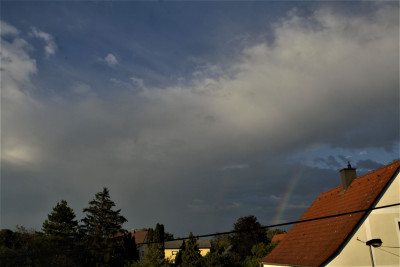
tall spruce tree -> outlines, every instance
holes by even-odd
[[[65,200],[61,200],[54,208],[53,206],[53,211],[48,215],[48,219],[45,220],[42,226],[42,229],[44,233],[51,236],[63,238],[70,237],[74,237],[77,232],[78,223],[75,219],[75,214],[72,208],[70,208]]]
[[[86,217],[82,220],[84,224],[81,228],[83,233],[85,234],[85,241],[89,251],[85,257],[84,265],[93,266],[115,266],[124,265],[120,262],[121,256],[121,251],[123,251],[123,241],[121,245],[120,238],[116,238],[116,234],[119,233],[126,232],[122,228],[122,224],[127,221],[120,213],[120,210],[113,210],[115,203],[110,199],[109,190],[103,187],[103,191],[96,193],[94,199],[89,202],[89,207],[82,210],[86,213]]]
[[[95,199],[89,202],[89,207],[82,211],[86,213],[86,217],[82,220],[84,224],[84,230],[88,236],[97,238],[104,239],[110,238],[121,231],[123,223],[127,221],[126,218],[119,214],[121,210],[113,210],[113,207],[115,207],[115,203],[110,199],[109,191],[106,187],[102,189],[104,190],[95,194]]]

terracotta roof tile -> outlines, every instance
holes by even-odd
[[[349,215],[297,224],[287,233],[285,237],[271,253],[262,259],[262,263],[281,264],[286,264],[302,266],[319,266],[331,257],[343,243],[346,238],[357,225],[365,214],[364,212]],[[391,179],[400,166],[400,160],[355,179],[347,190],[343,192],[343,187],[339,186],[320,195],[303,215],[299,220],[304,220],[319,217],[343,213],[370,208],[374,202]]]
[[[280,241],[281,241],[285,238],[286,234],[287,233],[281,233],[283,234],[278,234],[274,235],[271,241],[273,242]]]
[[[137,231],[139,232],[134,232],[133,237],[135,238],[135,242],[137,245],[137,247],[140,247],[143,242],[144,244],[147,235],[147,231]]]

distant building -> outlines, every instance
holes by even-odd
[[[261,267],[280,266],[372,266],[372,259],[376,266],[400,266],[400,205],[391,207],[330,218],[295,224],[270,254],[263,258],[260,263]],[[340,171],[342,179],[342,185],[320,195],[299,220],[304,220],[343,213],[400,203],[400,177],[399,173],[400,161],[397,161],[360,177],[356,178],[356,170],[349,165]],[[379,239],[383,242],[381,247],[375,247],[367,246],[366,242]]]
[[[146,243],[147,241],[147,231],[137,231],[137,232],[133,229],[131,230],[131,234],[135,239],[135,243],[137,244],[137,248],[139,257],[140,260],[144,258],[145,254],[145,249],[146,245],[142,243]]]
[[[134,237],[138,253],[139,259],[143,259],[145,255],[145,250],[146,244],[143,244],[147,242],[147,231],[138,231],[138,232],[134,229],[131,230],[131,231],[123,233],[124,232],[117,233],[113,238],[123,239],[123,238],[127,237],[131,239],[131,241]]]
[[[164,245],[165,245],[165,258],[173,262],[175,261],[175,258],[178,253],[179,252],[183,242],[182,240],[176,240],[172,241],[166,241]],[[210,240],[199,239],[198,241],[197,239],[197,244],[200,251],[201,256],[204,256],[211,251],[211,244]]]

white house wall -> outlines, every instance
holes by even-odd
[[[399,224],[400,220],[400,205],[395,207],[373,210],[344,247],[339,253],[327,266],[371,266],[371,258],[368,246],[364,243],[371,239],[380,238],[383,243],[381,247],[377,248],[372,248],[375,264],[377,266],[391,266],[396,267],[400,266],[400,228]],[[397,171],[396,177],[385,193],[377,203],[376,207],[400,203],[400,176]]]

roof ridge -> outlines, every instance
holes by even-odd
[[[366,173],[364,175],[356,177],[353,182],[360,179],[361,178],[368,175],[372,175],[376,172],[378,172],[382,169],[385,169],[390,167],[393,165],[399,164],[398,169],[400,166],[400,159],[398,159],[386,165],[384,165],[380,167],[379,168]],[[335,187],[326,191],[322,192],[318,197],[319,197],[322,195],[324,195],[332,191],[335,191],[343,187],[343,185],[339,185]]]

